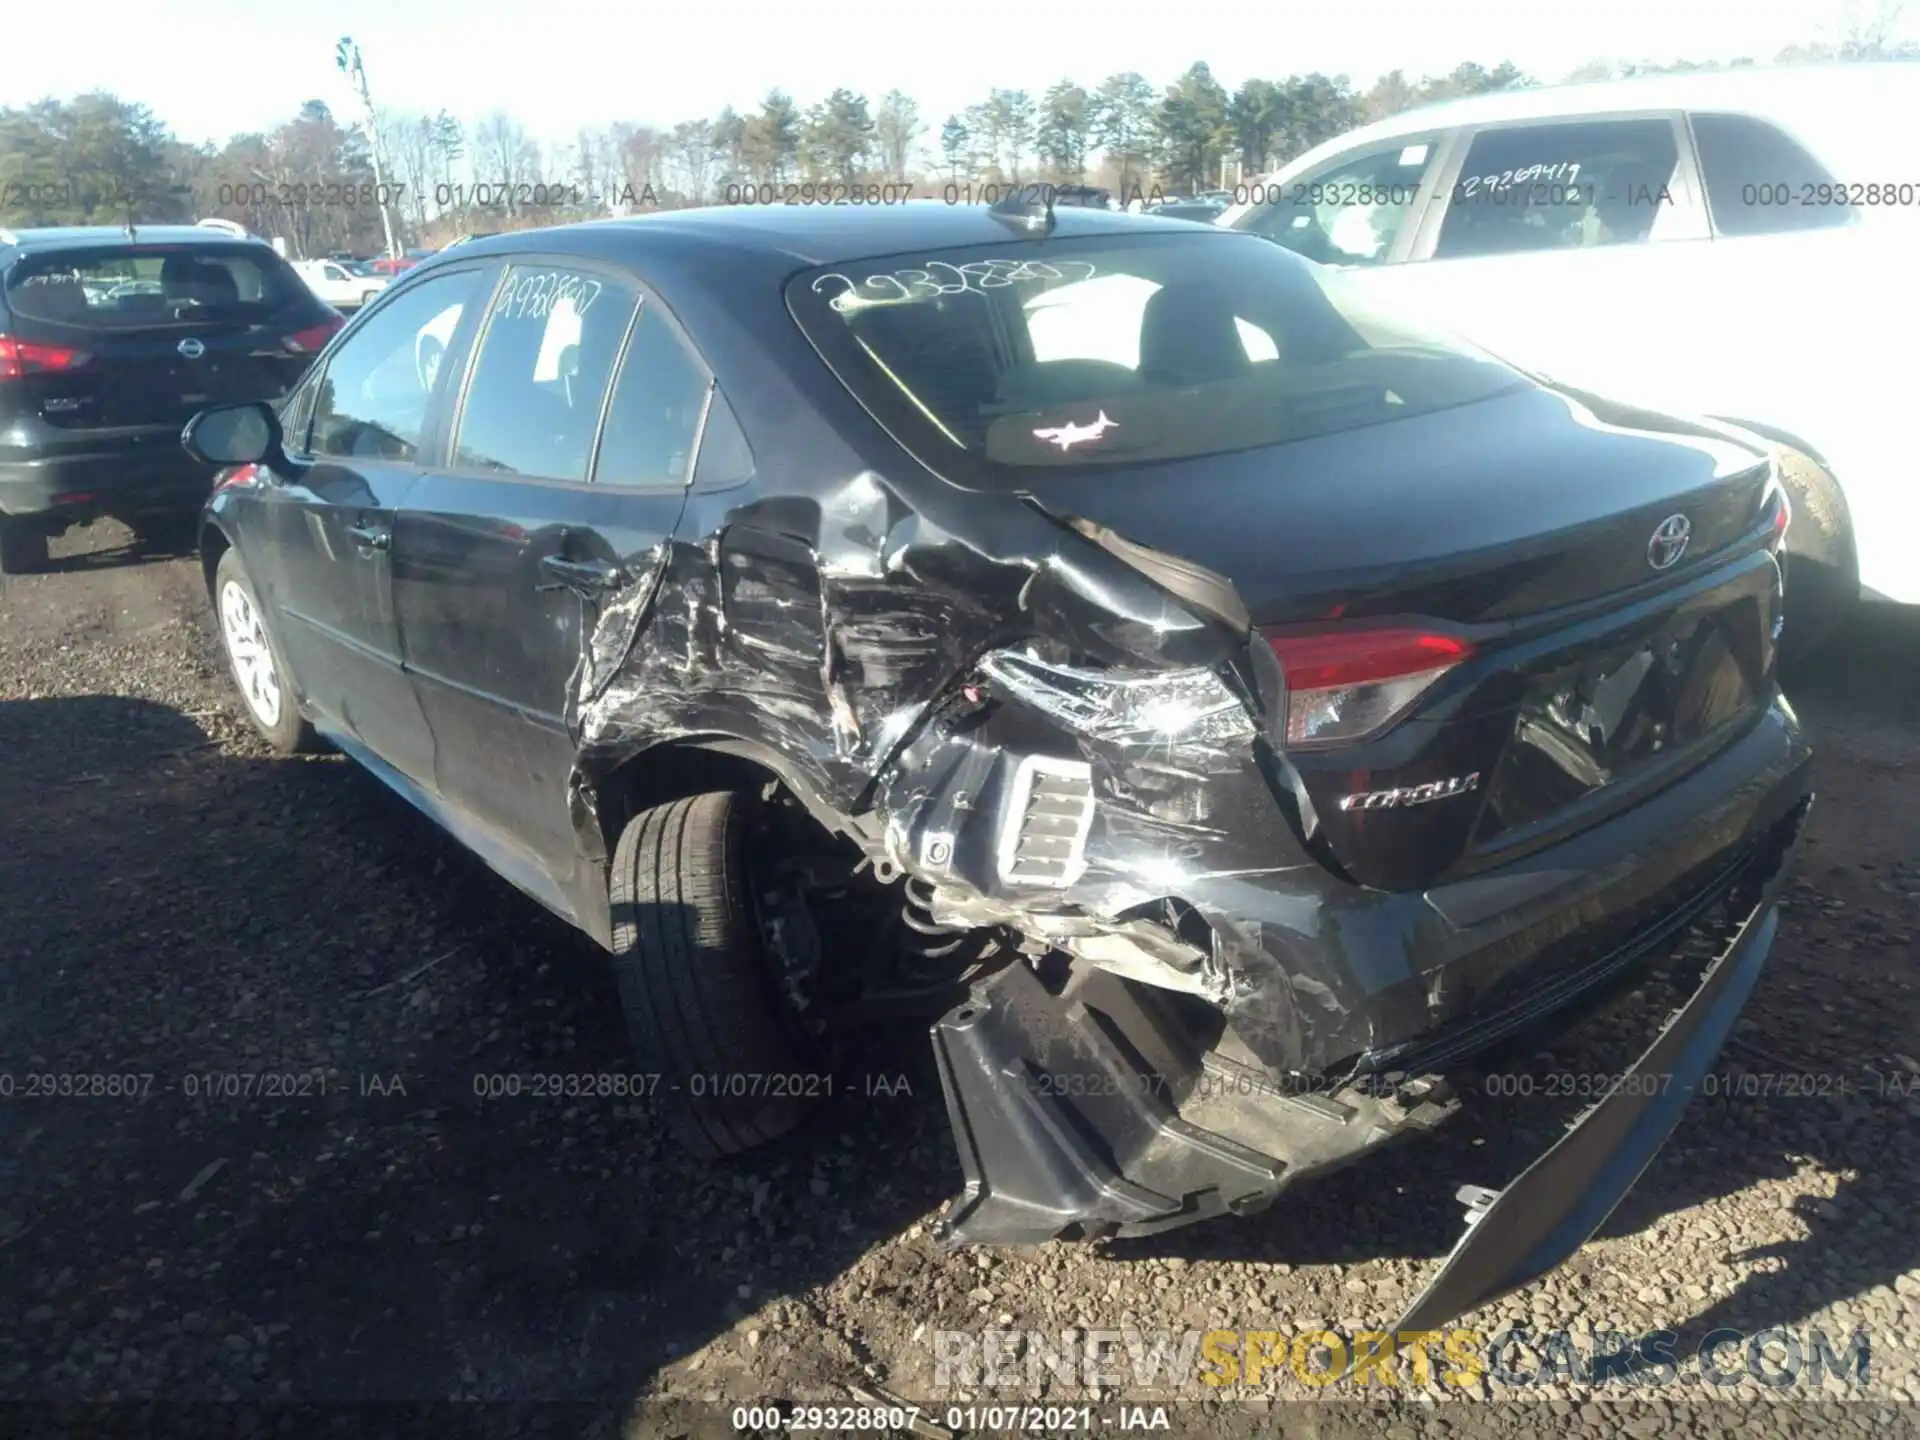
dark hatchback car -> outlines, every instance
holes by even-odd
[[[284,406],[211,410],[186,435],[201,457],[233,464],[206,510],[204,569],[237,679],[258,728],[286,752],[328,738],[611,954],[636,1049],[675,1133],[704,1154],[733,1153],[792,1129],[822,1092],[839,1048],[885,1016],[929,1019],[966,1183],[942,1229],[950,1244],[1148,1232],[1215,1214],[1259,1211],[1295,1182],[1442,1121],[1460,1105],[1448,1077],[1501,1041],[1573,1018],[1658,955],[1689,976],[1684,1005],[1616,1089],[1504,1192],[1468,1186],[1469,1232],[1406,1323],[1435,1324],[1543,1274],[1591,1235],[1662,1144],[1749,993],[1773,943],[1776,895],[1810,801],[1808,749],[1774,682],[1786,506],[1766,455],[1729,431],[1618,414],[1360,307],[1335,275],[1250,236],[1078,207],[1043,215],[914,206],[691,211],[472,241],[410,273],[348,327]]]
[[[127,520],[138,530],[191,535],[215,473],[184,455],[177,439],[184,423],[208,404],[281,398],[342,323],[267,244],[196,227],[76,228],[0,231],[0,573],[27,573],[46,564],[48,538],[105,513]]]

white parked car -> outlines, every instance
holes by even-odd
[[[1859,595],[1920,603],[1920,486],[1910,394],[1920,322],[1914,239],[1920,238],[1920,177],[1910,144],[1920,118],[1920,63],[1865,63],[1687,73],[1487,94],[1410,111],[1339,137],[1241,190],[1217,224],[1256,232],[1314,259],[1347,270],[1387,310],[1420,315],[1554,381],[1638,405],[1730,421],[1811,456],[1819,465],[1787,460],[1797,513],[1789,537],[1789,632],[1812,644]]]
[[[292,261],[293,267],[319,299],[339,310],[355,310],[372,301],[389,283],[388,277],[376,275],[357,275],[339,262],[331,260]]]

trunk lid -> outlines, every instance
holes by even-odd
[[[1130,469],[1054,471],[1031,484],[1034,500],[1189,599],[1204,598],[1206,573],[1232,586],[1257,632],[1287,634],[1383,624],[1423,627],[1467,640],[1474,651],[1383,732],[1353,742],[1289,747],[1276,727],[1277,788],[1294,789],[1309,842],[1329,867],[1362,884],[1403,890],[1475,873],[1589,826],[1691,771],[1757,716],[1771,692],[1780,573],[1767,549],[1767,457],[1701,425],[1624,420],[1548,389],[1526,389],[1450,410],[1268,449]],[[1671,563],[1654,536],[1673,515],[1686,517],[1687,545]],[[1425,799],[1356,809],[1352,797],[1419,788]],[[1143,564],[1136,546],[1178,560],[1176,566]]]
[[[1529,387],[1458,408],[1260,450],[1128,468],[1057,470],[1033,477],[1028,493],[1053,513],[1092,521],[1129,540],[1204,567],[1231,582],[1257,626],[1408,613],[1469,624],[1513,619],[1635,588],[1654,576],[1647,555],[1653,529],[1672,513],[1686,512],[1691,528],[1686,555],[1668,574],[1677,580],[1750,531],[1766,480],[1765,456],[1705,428],[1678,422],[1665,432],[1613,423],[1555,390]]]

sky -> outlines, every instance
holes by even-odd
[[[876,99],[892,87],[916,97],[929,128],[998,87],[1041,91],[1064,75],[1090,87],[1113,72],[1135,69],[1159,87],[1201,59],[1230,90],[1250,76],[1345,72],[1362,89],[1385,70],[1441,74],[1462,61],[1512,61],[1538,78],[1556,80],[1587,59],[1770,59],[1784,44],[1836,37],[1849,14],[1870,13],[1876,0],[1340,0],[1184,0],[1172,7],[1141,0],[977,0],[951,7],[903,0],[709,0],[651,5],[590,0],[172,0],[147,23],[76,24],[58,5],[28,1],[7,17],[7,50],[19,62],[0,66],[0,106],[99,88],[147,105],[183,139],[222,141],[237,131],[274,129],[311,97],[351,115],[355,104],[333,61],[342,34],[359,41],[376,103],[384,110],[448,111],[465,122],[502,107],[546,142],[618,120],[660,126],[714,115],[727,104],[746,111],[776,85],[807,106],[842,85]]]

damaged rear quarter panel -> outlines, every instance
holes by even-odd
[[[965,492],[928,473],[891,443],[826,370],[796,329],[751,330],[708,291],[683,318],[707,347],[723,392],[756,398],[736,407],[755,456],[748,484],[704,494],[697,484],[658,568],[603,609],[568,714],[578,745],[574,809],[583,844],[599,846],[597,788],[624,762],[669,742],[735,747],[763,760],[814,810],[860,843],[885,875],[900,869],[932,883],[935,914],[957,925],[1003,925],[1043,943],[1096,952],[1103,937],[1138,936],[1146,952],[1190,971],[1179,983],[1219,1003],[1259,1057],[1283,1069],[1309,1064],[1380,978],[1328,973],[1302,944],[1292,964],[1288,930],[1307,940],[1332,921],[1323,909],[1327,873],[1304,852],[1250,746],[1119,745],[1080,736],[1014,701],[967,720],[943,712],[982,653],[1020,643],[1067,663],[1141,672],[1242,662],[1246,636],[1180,602],[1136,568],[1017,495]],[[1096,796],[1084,874],[1066,891],[1007,884],[994,863],[1008,784],[1021,759],[1037,753],[1089,764]],[[1177,937],[1171,917],[1184,906],[1205,922]],[[1402,977],[1410,960],[1390,956],[1387,970]]]

